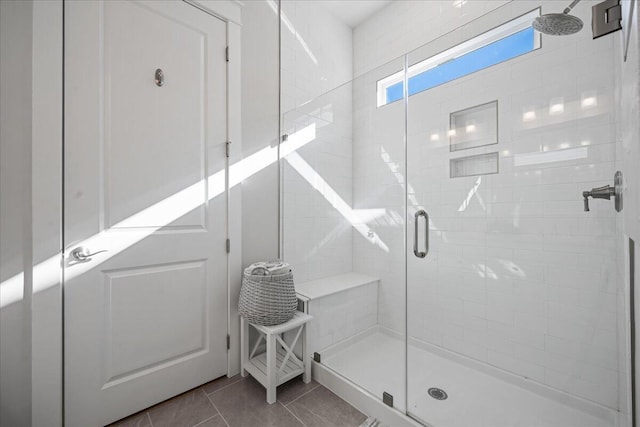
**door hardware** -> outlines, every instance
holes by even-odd
[[[107,250],[102,250],[91,253],[89,249],[85,247],[80,246],[72,250],[70,255],[72,259],[78,262],[86,262],[91,260],[91,257],[100,253],[107,252]]]
[[[421,209],[415,213],[414,218],[414,240],[413,251],[415,256],[419,258],[425,258],[429,251],[429,216],[426,211]],[[424,237],[425,243],[425,251],[419,251],[418,246],[419,235],[418,226],[420,216],[425,218],[425,233]]]
[[[164,73],[162,69],[158,68],[155,72],[155,83],[158,87],[162,87],[164,84],[165,78]]]

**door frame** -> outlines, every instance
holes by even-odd
[[[33,135],[32,156],[33,168],[32,181],[33,217],[33,273],[31,361],[32,368],[31,401],[32,426],[64,426],[64,286],[63,269],[60,262],[64,257],[63,221],[64,169],[64,6],[66,0],[33,1],[33,103],[34,109],[32,125]],[[241,160],[241,94],[240,63],[242,3],[235,0],[218,1],[210,0],[182,0],[187,3],[226,22],[230,61],[227,62],[227,140],[234,142],[226,165],[227,237],[232,243],[227,259],[227,333],[230,337],[230,348],[227,354],[227,376],[239,373],[239,345],[240,325],[237,309],[237,302],[241,281],[241,233],[239,220],[241,212],[241,185],[236,185],[229,189],[229,166]]]

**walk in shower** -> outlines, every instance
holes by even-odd
[[[320,364],[421,423],[437,426],[613,426],[628,408],[627,336],[619,222],[613,201],[590,199],[589,212],[584,209],[583,191],[613,183],[620,159],[616,157],[619,89],[616,74],[622,54],[618,36],[593,39],[588,24],[594,2],[584,0],[571,12],[587,24],[576,35],[553,37],[534,32],[530,23],[541,14],[562,11],[562,2],[513,1],[417,49],[362,76],[282,115],[283,142],[281,146],[283,255],[295,268],[296,285],[314,314],[310,346]]]

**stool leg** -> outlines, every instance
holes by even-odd
[[[267,382],[266,386],[267,394],[267,403],[272,404],[276,402],[277,372],[276,359],[277,346],[276,335],[272,334],[267,334],[266,338],[267,344]]]
[[[242,317],[241,318],[241,363],[241,376],[246,378],[247,374],[245,367],[246,363],[248,363],[249,343],[249,326],[247,321]]]
[[[302,359],[304,368],[303,379],[303,383],[309,383],[311,380],[311,366],[310,355],[308,349],[308,323],[303,325],[304,329],[302,339]]]

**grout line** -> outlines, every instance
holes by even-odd
[[[217,414],[215,415],[210,417],[204,420],[193,426],[194,427],[195,427],[199,426],[208,421],[220,415],[221,414]]]
[[[152,427],[153,427],[153,425],[152,421],[150,417],[149,411],[148,410],[144,413],[146,413],[148,419],[151,426]]]
[[[216,410],[217,414],[221,415],[220,411],[218,411],[217,407],[215,405],[209,397],[207,393],[201,388],[200,390],[201,390],[207,399],[214,408]]]
[[[326,419],[322,414],[319,414],[315,412],[311,409],[310,408],[306,408],[310,413],[323,420],[327,420]],[[345,402],[346,404],[346,401]]]
[[[278,403],[295,418],[304,426],[306,427],[306,424],[294,413],[286,406],[280,402],[276,402]]]
[[[208,395],[210,394],[214,394],[221,390],[222,390],[228,387],[246,379],[248,377],[242,377],[238,374],[239,379],[220,388],[210,393],[206,393],[206,392],[204,393]],[[204,388],[203,386],[203,390],[204,392]]]
[[[368,417],[369,416],[363,413],[348,402],[336,395],[336,397],[340,400],[366,417]],[[323,414],[314,412],[314,410],[309,408],[306,408],[310,413],[324,420],[326,420],[326,419]],[[330,389],[329,392],[333,393]],[[317,388],[315,386],[314,390]],[[286,406],[284,408],[288,409]],[[289,402],[292,403],[294,402]]]
[[[302,394],[286,404],[283,404],[283,406],[285,406],[289,405],[298,400],[304,396],[310,393],[320,386],[319,382],[316,386]]]
[[[230,427],[228,423],[220,411],[207,393],[202,390],[205,395],[211,404],[216,410],[218,414],[221,418],[227,427]]]

